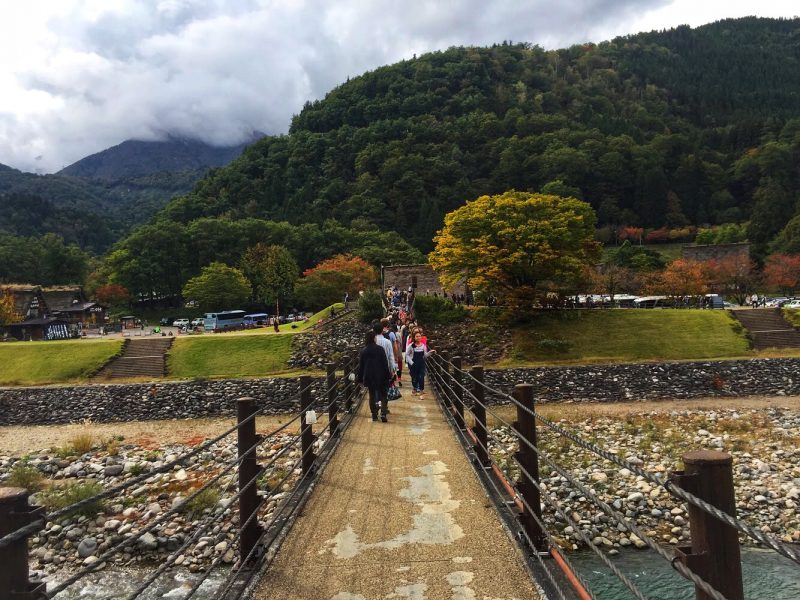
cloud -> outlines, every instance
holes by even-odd
[[[588,40],[599,41],[618,33],[634,32],[625,24],[647,22],[646,15],[653,13],[674,19],[668,0],[574,0],[561,6],[546,0],[438,0],[369,0],[115,0],[35,0],[18,9],[6,7],[0,30],[0,162],[26,170],[52,171],[128,138],[155,140],[171,135],[195,138],[218,145],[239,143],[253,132],[283,133],[306,101],[317,99],[347,78],[388,63],[452,45],[484,45],[507,40],[557,47]]]

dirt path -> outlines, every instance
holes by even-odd
[[[21,426],[0,426],[0,455],[20,455],[68,445],[75,436],[88,433],[99,443],[121,435],[125,441],[146,446],[174,443],[194,443],[205,437],[210,437],[223,432],[233,424],[233,417],[101,424],[97,423],[61,425]],[[782,407],[800,411],[800,397],[768,396],[737,398],[708,398],[616,403],[550,403],[541,405],[539,409],[543,415],[549,418],[581,419],[591,416],[622,416],[652,412],[667,412],[676,410],[753,409]],[[280,415],[258,418],[257,425],[259,432],[266,432],[285,422],[289,417]],[[511,406],[501,406],[492,409],[506,420],[515,412]],[[489,415],[490,424],[493,418]]]

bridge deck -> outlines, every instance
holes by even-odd
[[[390,403],[390,423],[372,422],[366,401],[270,568],[265,574],[254,597],[275,599],[366,600],[389,598],[430,599],[487,599],[539,598],[513,543],[509,539],[430,392],[422,400],[405,391],[402,400]]]

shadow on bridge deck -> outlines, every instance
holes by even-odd
[[[450,428],[429,391],[423,399],[406,392],[401,400],[391,403],[390,423],[372,422],[366,401],[275,559],[257,587],[254,598],[334,600],[370,600],[379,598],[442,599],[487,599],[538,598],[537,589],[527,573],[516,546],[509,539]]]

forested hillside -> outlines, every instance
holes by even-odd
[[[525,45],[500,45],[489,48],[451,48],[378,69],[344,83],[294,117],[289,135],[261,139],[228,167],[212,171],[191,193],[169,203],[158,219],[186,224],[200,217],[223,215],[229,218],[255,217],[300,223],[334,218],[346,225],[358,218],[397,232],[424,251],[431,250],[432,238],[446,213],[477,196],[515,189],[571,194],[591,202],[608,233],[628,224],[653,228],[750,222],[748,235],[761,253],[795,213],[800,179],[800,20],[745,19],[719,22],[695,29],[684,27],[551,51]]]

